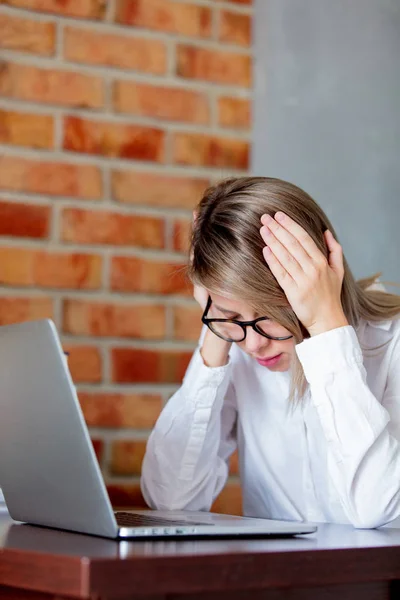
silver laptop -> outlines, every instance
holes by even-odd
[[[114,513],[104,483],[54,323],[49,320],[39,320],[0,328],[0,482],[11,518],[18,521],[112,538],[154,538],[220,536],[270,536],[302,534],[316,532],[316,527],[312,524],[237,517],[203,512],[140,510]]]

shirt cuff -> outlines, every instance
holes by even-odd
[[[359,342],[355,331],[352,326],[345,326],[328,331],[305,340],[296,346],[296,351],[303,368],[306,378],[309,383],[323,378],[355,364],[362,365],[363,361],[363,357]]]

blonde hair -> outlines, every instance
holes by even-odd
[[[290,306],[282,289],[266,264],[262,252],[264,243],[259,232],[261,215],[268,214],[274,216],[277,211],[283,211],[306,230],[323,254],[329,257],[323,233],[329,229],[337,240],[334,229],[324,212],[308,194],[293,184],[278,179],[262,177],[244,177],[228,179],[206,190],[196,210],[196,218],[191,237],[190,254],[192,258],[188,267],[188,275],[192,282],[222,296],[238,299],[246,303],[260,315],[267,316],[289,330],[297,343],[310,336]],[[400,296],[382,291],[366,289],[375,281],[376,276],[358,281],[355,280],[344,257],[344,276],[341,294],[342,307],[350,324],[356,328],[361,319],[379,321],[400,316]],[[300,363],[296,356],[292,368],[291,399],[299,399],[304,395],[307,385]]]

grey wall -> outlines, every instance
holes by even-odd
[[[355,275],[364,276],[382,270],[385,279],[400,281],[400,0],[256,0],[255,36],[256,56],[255,78],[253,172],[286,179],[302,187],[319,202],[333,222]]]

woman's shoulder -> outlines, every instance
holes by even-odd
[[[400,331],[400,314],[395,318],[380,320],[371,320],[371,319],[364,321],[367,327],[373,330],[379,331],[386,332],[393,334]]]
[[[367,345],[377,345],[384,344],[387,346],[391,347],[400,343],[400,314],[397,318],[393,318],[381,320],[361,320],[358,327],[356,328],[357,334],[361,342],[367,342]]]
[[[397,338],[400,334],[400,312],[396,317],[392,317],[387,319],[373,320],[361,320],[361,328],[363,328],[363,325],[368,329],[372,331],[381,332],[385,332],[392,337]],[[388,291],[385,285],[380,281],[379,276],[375,281],[366,288],[367,290],[387,292]]]

